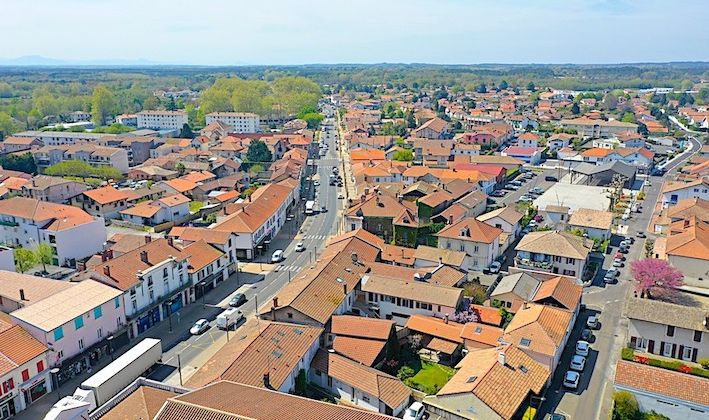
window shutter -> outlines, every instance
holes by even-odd
[[[673,343],[672,345],[671,356],[672,358],[676,358],[676,353],[677,345]]]
[[[692,359],[691,357],[692,362],[697,362],[698,353],[698,349],[696,348],[694,348],[692,354]]]
[[[636,347],[637,339],[636,337],[632,336],[631,337],[631,347],[635,348]]]
[[[683,354],[684,346],[682,345],[679,346],[679,351],[677,355],[677,359],[678,358],[682,359],[683,358]]]
[[[650,353],[654,353],[654,340],[649,340],[648,345],[648,352]]]
[[[660,349],[660,350],[659,354],[664,355],[665,342],[661,342]]]

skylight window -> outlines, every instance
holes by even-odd
[[[529,347],[531,343],[531,339],[526,338],[522,338],[520,341],[520,346],[527,347]]]

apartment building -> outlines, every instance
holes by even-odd
[[[30,181],[21,187],[21,192],[24,197],[56,203],[65,203],[87,190],[88,186],[83,183],[66,179],[65,178],[42,175],[33,176]]]
[[[0,320],[0,359],[3,363],[0,369],[0,418],[4,419],[12,417],[52,390],[52,386],[49,370],[49,365],[47,357],[49,349],[20,326],[10,324]]]
[[[190,199],[181,194],[173,194],[175,195],[166,196],[151,202],[147,201],[143,201],[133,206],[120,211],[121,218],[125,221],[144,226],[153,226],[165,223],[180,223],[185,221],[188,217],[190,213],[189,208]]]
[[[629,321],[627,335],[628,345],[637,351],[669,358],[692,362],[696,362],[700,359],[709,357],[709,327],[705,324],[709,314],[709,309],[706,298],[699,298],[700,305],[690,306],[637,297],[630,297],[626,303],[625,314]]]
[[[120,291],[99,282],[88,279],[77,283],[67,283],[67,287],[48,296],[32,302],[10,314],[11,318],[41,343],[51,349],[48,356],[49,367],[57,366],[92,348],[105,343],[107,338],[124,330],[126,319]],[[56,280],[44,279],[50,287]],[[23,283],[16,284],[18,296]]]
[[[537,232],[531,232],[523,237],[515,248],[517,252],[515,259],[515,267],[520,269],[558,274],[575,277],[579,282],[582,278],[586,265],[587,260],[592,248],[592,241],[566,232],[552,231],[541,231]]]
[[[90,278],[112,287],[118,292],[125,311],[125,320],[129,327],[129,336],[132,338],[142,334],[184,306],[195,300],[194,285],[190,280],[189,273],[188,253],[173,246],[172,241],[165,239],[152,240],[145,236],[146,244],[112,259],[112,251],[103,252],[102,263],[93,268],[90,274]]]
[[[226,254],[228,261],[228,268],[230,273],[236,270],[236,264],[238,263],[237,252],[237,234],[213,229],[197,227],[188,227],[176,226],[171,229],[168,236],[180,241],[183,245],[188,245],[199,241],[203,241],[211,245]]]
[[[45,146],[71,145],[81,143],[96,143],[101,140],[117,137],[113,134],[97,133],[77,132],[63,131],[25,131],[23,132],[13,134],[13,137],[18,137],[35,139]]]
[[[573,129],[577,130],[578,134],[588,138],[604,138],[617,136],[618,134],[628,132],[637,132],[638,125],[615,120],[609,120],[593,119],[585,117],[571,119],[562,119],[560,124],[562,128],[569,129]]]
[[[431,284],[424,281],[406,280],[375,275],[367,275],[362,278],[361,289],[368,304],[373,307],[381,318],[394,320],[398,325],[403,327],[410,316],[416,314],[436,317],[441,319],[447,316],[453,317],[463,298],[463,289]]]
[[[41,243],[48,243],[53,249],[53,264],[73,267],[77,260],[88,257],[100,251],[107,236],[106,230],[103,219],[93,217],[81,209],[76,207],[21,197],[16,197],[6,200],[0,200],[0,242],[13,247],[35,248]]]
[[[37,149],[32,152],[36,165],[40,171],[49,166],[65,161],[81,161],[93,166],[102,167],[114,167],[122,173],[127,173],[129,169],[129,164],[128,153],[123,149],[111,147],[98,146],[94,144],[86,143],[78,143],[80,144],[67,145],[47,146]]]
[[[207,127],[212,123],[217,121],[228,125],[232,127],[232,132],[237,133],[255,133],[259,131],[260,125],[260,119],[259,115],[252,113],[230,112],[215,112],[207,114],[205,117]]]
[[[152,110],[137,112],[137,127],[159,130],[181,130],[184,125],[188,123],[188,114],[184,111]]]

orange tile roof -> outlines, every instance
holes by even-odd
[[[572,278],[559,276],[546,280],[541,283],[532,300],[536,302],[550,298],[554,299],[566,309],[573,312],[580,303],[583,288]]]
[[[191,200],[187,197],[179,193],[172,195],[161,198],[158,201],[164,204],[169,207],[171,207],[183,204],[189,203]]]
[[[442,338],[448,341],[459,343],[463,342],[461,335],[464,325],[451,321],[446,322],[441,319],[433,317],[416,314],[413,315],[407,320],[406,327],[410,330],[418,332],[435,337]]]
[[[678,256],[705,260],[709,260],[709,223],[696,220],[695,224],[690,226],[682,232],[674,235],[668,236],[666,240],[666,254],[672,256]]]
[[[370,160],[374,161],[379,160],[386,160],[385,151],[381,150],[370,150],[357,149],[350,151],[350,158],[352,161],[363,160]]]
[[[35,221],[39,223],[46,222],[41,228],[52,231],[59,231],[94,221],[94,218],[83,210],[77,207],[49,202],[42,201],[30,198],[18,197],[14,197],[6,200],[0,200],[0,214],[9,215]]]
[[[4,375],[13,369],[18,367],[26,363],[48,351],[48,348],[36,339],[20,326],[16,325],[6,330],[0,332],[0,376]]]
[[[347,315],[336,315],[331,318],[331,333],[339,336],[341,335],[373,339],[384,340],[388,339],[395,323],[391,320],[387,320]]]
[[[84,191],[83,194],[101,205],[123,200],[128,200],[132,197],[128,192],[123,190],[119,190],[110,185],[106,185],[108,186],[101,187],[91,190]]]
[[[209,244],[203,240],[199,240],[190,244],[183,248],[183,252],[187,254],[189,266],[189,272],[193,273],[198,271],[225,255],[225,253]]]
[[[582,156],[587,157],[605,157],[613,151],[609,149],[599,148],[591,148],[581,153]]]
[[[173,227],[168,236],[176,237],[183,241],[194,242],[201,240],[211,244],[222,245],[227,244],[231,235],[231,233],[223,231],[206,228],[194,227]]]
[[[312,362],[312,368],[316,369],[335,379],[376,397],[391,408],[397,408],[411,398],[411,390],[398,379],[372,368],[350,360],[342,356],[319,349]]]
[[[386,341],[344,336],[336,336],[333,342],[333,350],[338,353],[350,359],[368,366],[372,366],[387,344]]]
[[[260,188],[251,195],[251,200],[237,205],[238,209],[216,225],[213,229],[237,233],[251,233],[255,232],[285,203],[293,189],[285,185],[273,184],[269,184]]]
[[[154,420],[234,420],[238,419],[261,420],[278,420],[287,419],[310,420],[395,420],[392,417],[377,413],[324,402],[252,386],[225,381],[221,381],[216,383],[179,396],[169,400]]]
[[[178,395],[176,393],[147,386],[141,386],[133,392],[106,413],[101,416],[101,420],[146,420],[154,418],[168,399]]]
[[[443,230],[439,231],[437,235],[439,237],[454,239],[459,240],[472,241],[490,244],[502,234],[502,229],[489,225],[478,220],[473,217],[467,217],[451,225],[446,226]],[[464,230],[465,234],[461,235]]]
[[[617,364],[615,376],[615,384],[630,389],[691,402],[709,407],[709,379],[680,372],[627,361],[621,360]]]
[[[120,214],[124,214],[133,216],[149,218],[154,216],[161,209],[160,206],[155,205],[151,202],[142,202],[130,207],[123,210],[119,211]]]
[[[555,355],[571,325],[573,314],[566,310],[545,305],[529,304],[525,307],[520,308],[505,329],[504,341],[517,345],[524,339],[530,340],[530,345],[524,347],[536,352],[551,356]]]
[[[189,180],[176,178],[171,180],[163,181],[163,183],[176,191],[180,193],[184,193],[193,190],[198,186],[195,182]]]
[[[201,182],[216,178],[216,175],[208,171],[193,171],[179,178],[186,181],[190,181],[194,183]]]
[[[479,342],[493,347],[499,345],[504,331],[501,328],[481,323],[473,322],[467,322],[464,326],[460,336],[464,339]]]

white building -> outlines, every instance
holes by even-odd
[[[49,244],[54,252],[53,265],[74,266],[76,260],[85,258],[100,251],[107,237],[106,228],[102,218],[95,218],[84,211],[76,207],[20,197],[15,197],[8,200],[0,200],[0,242],[12,247],[24,247],[32,249],[37,247],[41,243]]]
[[[32,138],[41,141],[44,146],[71,145],[81,143],[97,143],[101,140],[117,137],[113,134],[61,131],[25,131],[19,133],[13,134],[13,137]]]
[[[398,325],[403,327],[411,315],[418,314],[440,318],[451,317],[455,314],[463,296],[463,289],[432,284],[412,279],[408,281],[396,278],[391,278],[372,275],[368,275],[362,278],[361,289],[369,306],[375,307],[379,317],[394,320]]]
[[[184,111],[151,110],[137,113],[137,128],[146,128],[160,130],[181,130],[184,125],[188,123],[188,114]]]
[[[666,181],[661,192],[661,197],[662,207],[665,208],[676,204],[680,201],[685,199],[698,198],[705,200],[709,200],[709,179],[705,178],[689,182],[675,181]]]
[[[535,271],[566,275],[581,280],[586,266],[586,262],[592,248],[592,241],[566,232],[550,231],[529,232],[523,237],[515,248],[517,252],[515,259],[515,266],[523,270]]]
[[[218,121],[233,127],[233,132],[240,133],[255,133],[259,131],[260,123],[260,119],[259,115],[252,113],[230,112],[213,112],[205,116],[206,126],[213,122]]]
[[[481,271],[483,269],[490,266],[497,257],[499,252],[500,237],[504,230],[475,219],[476,218],[469,217],[447,226],[437,234],[438,240],[438,246],[441,248],[464,252],[468,255],[471,266],[462,268],[469,270]]]
[[[120,297],[121,291],[92,280],[84,280],[64,289],[15,311],[10,314],[14,321],[21,326],[40,342],[51,349],[48,357],[50,366],[56,366],[111,336],[125,327],[125,313]],[[45,280],[50,283],[57,280]]]

